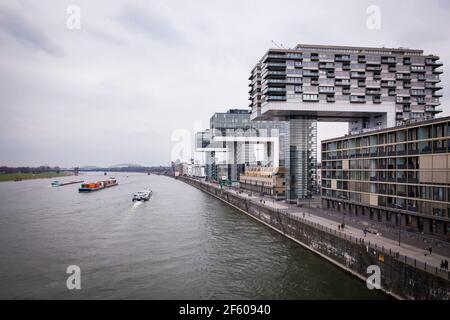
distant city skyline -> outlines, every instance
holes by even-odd
[[[124,1],[79,2],[81,25],[79,30],[69,30],[67,25],[69,1],[23,1],[0,4],[0,45],[2,56],[0,63],[0,110],[2,117],[0,124],[0,165],[17,166],[36,166],[45,164],[64,167],[92,165],[101,167],[119,163],[137,163],[144,166],[167,165],[171,162],[172,134],[176,129],[188,129],[194,136],[194,123],[198,120],[207,129],[211,114],[234,108],[244,109],[248,107],[248,76],[256,61],[272,46],[294,47],[298,43],[334,45],[405,47],[423,49],[425,53],[439,55],[443,64],[441,117],[450,115],[448,92],[450,85],[449,68],[450,54],[448,30],[450,26],[450,4],[446,1],[378,1],[381,19],[380,30],[367,28],[367,9],[373,1],[314,1],[281,1],[276,4],[281,10],[273,10],[267,1],[191,2],[176,1],[128,3]],[[347,132],[347,124],[319,123],[318,140],[341,136]]]

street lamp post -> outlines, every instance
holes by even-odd
[[[401,224],[402,216],[401,214],[397,214],[398,218],[399,216],[398,222],[399,220],[399,225],[398,240],[398,244],[400,248],[401,244]]]

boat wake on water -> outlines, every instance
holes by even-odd
[[[132,213],[139,207],[144,203],[140,201],[136,201],[138,202],[134,202],[131,207],[129,211],[129,213]]]

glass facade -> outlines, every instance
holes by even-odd
[[[210,136],[211,140],[208,148],[216,148],[227,149],[226,153],[222,152],[210,151],[207,152],[207,178],[213,180],[219,180],[225,177],[230,181],[238,181],[240,176],[245,170],[246,167],[256,166],[289,168],[289,123],[286,121],[251,121],[249,110],[232,109],[225,113],[217,113],[212,116],[210,120]],[[278,152],[277,157],[275,156],[274,152]],[[219,139],[224,139],[227,141],[219,141]],[[278,159],[278,163],[274,162]]]
[[[302,117],[300,118],[291,118],[289,122],[290,130],[290,165],[289,198],[291,200],[306,198],[313,193],[314,177],[317,168],[317,122],[314,118]]]
[[[380,214],[380,219],[387,219],[385,213],[394,212],[406,216],[405,223],[412,228],[416,228],[420,231],[432,233],[449,237],[450,213],[450,117],[387,129],[366,134],[333,139],[322,142],[322,196],[326,205],[333,206],[338,202],[349,204],[351,213]]]

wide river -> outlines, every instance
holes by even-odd
[[[89,194],[78,194],[79,184],[53,188],[49,186],[52,180],[36,180],[0,183],[0,299],[7,299],[198,299],[386,299],[381,293],[368,290],[365,284],[274,231],[212,197],[182,182],[163,176],[119,173],[114,174],[120,185]],[[71,264],[81,268],[81,290],[67,290],[66,281],[69,276],[66,271]],[[132,193],[147,187],[153,189],[153,197],[146,203],[131,203]],[[104,179],[103,175],[92,173],[79,176],[88,182]],[[59,181],[69,181],[74,177],[64,177]]]

